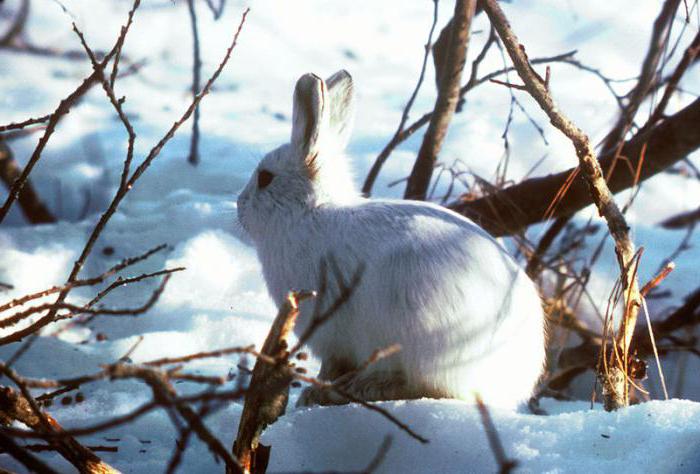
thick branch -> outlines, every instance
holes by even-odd
[[[635,179],[629,168],[637,169],[642,155],[644,160],[641,167],[639,181],[643,181],[663,171],[700,147],[700,127],[689,126],[700,122],[700,99],[696,99],[693,103],[656,126],[632,138],[622,147],[620,155],[628,159],[631,167],[620,165],[615,167],[608,180],[610,192],[617,193],[634,185]],[[559,173],[527,180],[482,198],[471,201],[459,201],[449,204],[450,208],[474,220],[495,236],[510,235],[544,219],[545,212],[574,168]],[[577,176],[563,199],[556,208],[552,217],[564,216],[579,211],[593,202],[583,177]],[[615,158],[614,150],[600,155],[599,159],[602,169],[610,169]]]
[[[56,222],[55,218],[41,200],[35,190],[28,178],[18,194],[18,202],[23,213],[28,221],[34,224]],[[1,136],[0,139],[0,179],[10,190],[21,174],[19,166],[10,149]]]
[[[419,153],[408,181],[404,197],[412,199],[425,199],[435,163],[440,151],[451,120],[459,100],[461,77],[465,62],[472,21],[476,5],[476,0],[457,0],[455,7],[448,51],[440,72],[437,76],[441,78],[434,113],[423,140]]]
[[[24,447],[17,445],[12,437],[4,433],[0,432],[0,445],[5,453],[9,454],[33,473],[40,474],[57,474],[57,471],[54,470],[32,454],[27,451]]]
[[[51,446],[82,473],[98,474],[119,473],[113,468],[105,463],[89,449],[83,446],[70,435],[51,437],[47,439]],[[46,431],[40,417],[34,412],[28,400],[11,388],[7,387],[0,387],[0,421],[6,425],[15,420],[19,421],[36,431],[42,433]],[[48,420],[53,431],[61,433],[63,430],[56,420],[44,412],[44,417]]]
[[[290,293],[287,299],[280,308],[261,350],[261,354],[272,358],[278,362],[271,364],[258,358],[252,373],[250,384],[246,393],[243,411],[239,423],[237,436],[232,449],[244,472],[249,473],[265,472],[269,456],[270,448],[259,444],[259,438],[263,430],[284,413],[289,393],[289,386],[293,379],[288,362],[289,348],[288,339],[294,327],[298,311],[299,300],[310,297],[310,293]]]

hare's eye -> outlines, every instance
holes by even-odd
[[[258,172],[258,181],[257,179],[259,189],[262,189],[268,186],[272,181],[274,177],[272,173],[268,171],[263,169]]]

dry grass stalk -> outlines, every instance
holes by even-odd
[[[636,322],[641,300],[636,276],[631,272],[635,254],[635,247],[629,235],[629,229],[624,216],[614,201],[612,194],[605,181],[602,170],[587,136],[566,117],[558,108],[551,97],[545,80],[537,74],[530,64],[522,46],[513,32],[502,10],[495,0],[484,0],[484,9],[502,40],[514,64],[518,73],[531,96],[535,99],[555,127],[571,140],[579,160],[579,166],[588,186],[594,202],[600,214],[605,218],[614,241],[623,283],[625,289],[626,309],[617,338],[623,354],[623,360],[626,360]],[[622,367],[612,368],[612,373],[606,381],[614,384],[609,396],[611,408],[618,408],[628,404],[627,384],[623,381],[628,377],[615,373],[626,369]]]
[[[692,103],[658,124],[637,134],[623,145],[620,155],[628,158],[631,168],[637,170],[640,157],[644,156],[644,164],[637,177],[622,166],[616,166],[607,184],[611,192],[616,193],[629,188],[660,173],[700,148],[700,127],[693,127],[688,124],[700,123],[700,99],[695,99]],[[546,176],[531,178],[486,196],[475,199],[470,196],[465,196],[448,205],[450,209],[469,217],[495,236],[512,235],[533,224],[540,222],[555,197],[575,168]],[[566,194],[566,199],[559,202],[551,216],[557,218],[571,215],[594,202],[584,178],[578,177],[571,184]],[[615,150],[599,155],[601,168],[608,169],[615,159]]]

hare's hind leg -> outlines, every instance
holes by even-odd
[[[323,405],[342,405],[353,401],[343,394],[365,401],[374,401],[419,398],[421,394],[407,384],[405,377],[400,371],[374,371],[366,373],[350,372],[334,380],[331,388],[312,386],[304,390],[297,404],[298,406]]]
[[[322,362],[318,377],[320,380],[332,382],[347,374],[355,371],[356,367],[349,359],[340,357],[331,357],[326,359]]]

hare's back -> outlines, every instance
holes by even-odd
[[[337,222],[335,229],[346,251],[339,249],[336,255],[366,264],[361,291],[366,293],[354,303],[355,313],[368,316],[361,321],[366,332],[373,335],[366,349],[383,341],[399,338],[402,343],[410,344],[415,333],[423,336],[448,328],[453,336],[461,340],[473,338],[476,332],[489,328],[488,334],[497,328],[492,321],[507,319],[519,308],[525,318],[541,313],[539,298],[532,283],[504,248],[486,232],[471,221],[450,211],[431,204],[406,201],[366,201],[361,205],[341,211],[343,223]],[[352,267],[346,260],[343,266]],[[401,331],[408,331],[403,339]]]
[[[354,260],[366,262],[369,273],[376,273],[385,285],[392,279],[399,285],[406,279],[412,279],[414,284],[422,280],[436,281],[449,279],[458,284],[474,278],[481,279],[483,283],[494,284],[512,282],[514,275],[522,273],[508,252],[491,236],[469,219],[434,204],[412,201],[366,200],[360,204],[336,209],[327,223],[332,226],[330,230],[337,236],[338,254],[351,253]]]
[[[337,208],[328,213],[325,220],[339,239],[342,245],[368,257],[388,256],[395,253],[418,252],[427,260],[438,257],[442,254],[470,254],[485,252],[484,256],[502,255],[513,264],[512,260],[506,251],[493,237],[472,221],[446,208],[430,203],[414,201],[374,200],[363,200],[361,203]]]

